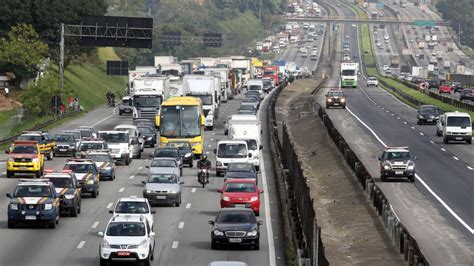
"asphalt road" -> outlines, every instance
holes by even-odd
[[[266,127],[266,107],[267,103],[265,99],[260,112],[263,132],[263,161],[264,167],[259,178],[259,186],[264,189],[259,220],[265,222],[261,228],[260,251],[232,249],[213,251],[210,246],[210,229],[209,220],[213,220],[219,209],[220,194],[216,190],[223,185],[223,178],[217,178],[212,171],[211,183],[202,189],[196,180],[197,168],[184,168],[184,181],[182,198],[183,204],[179,207],[156,207],[155,221],[156,243],[154,265],[205,265],[214,260],[234,260],[246,262],[250,265],[285,265],[283,237],[281,231],[280,216],[269,154]],[[153,150],[147,147],[141,159],[136,159],[127,167],[118,165],[116,181],[105,181],[100,184],[100,195],[95,199],[85,197],[82,202],[82,212],[78,218],[61,217],[58,227],[54,230],[41,228],[23,227],[15,229],[7,229],[7,213],[8,199],[4,197],[0,198],[0,235],[2,239],[0,246],[0,265],[99,265],[98,251],[101,238],[96,234],[104,229],[111,216],[108,212],[119,198],[134,195],[141,196],[143,188],[141,181],[145,180],[147,169],[144,167],[150,163],[149,158]],[[111,129],[118,124],[131,124],[133,119],[113,114],[112,109],[102,108],[67,123],[60,128],[73,128],[80,125],[92,125],[99,130]],[[205,150],[214,167],[215,163],[213,150],[218,140],[228,138],[223,133],[223,122],[219,120],[213,131],[205,131]],[[17,182],[16,178],[7,179],[5,175],[5,164],[0,164],[1,182],[0,191],[2,195],[13,190]],[[225,118],[235,112],[239,104],[239,99],[234,100],[222,105],[220,109],[220,118]],[[62,169],[67,158],[55,158],[45,164],[47,169]]]

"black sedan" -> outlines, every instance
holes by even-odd
[[[463,100],[467,100],[474,101],[474,89],[464,89],[461,93],[460,99],[461,101]]]
[[[183,141],[171,141],[167,143],[166,147],[171,147],[178,148],[180,156],[181,156],[183,163],[189,165],[189,167],[193,167],[193,152],[192,147],[189,142]]]
[[[153,130],[148,127],[138,127],[139,134],[141,138],[143,138],[145,146],[146,145],[147,145],[152,148],[154,147],[157,141],[156,136],[155,130]]]
[[[258,176],[257,178],[258,171],[256,170],[254,165],[250,163],[229,163],[228,166],[224,180],[235,178],[238,179],[242,179],[246,178],[255,180],[255,181],[258,185]]]
[[[239,112],[241,111],[248,112],[252,114],[256,114],[257,112],[257,106],[253,103],[241,103],[241,104],[237,111]]]
[[[417,124],[420,125],[428,123],[432,123],[436,124],[439,118],[440,111],[439,110],[436,106],[430,105],[421,105],[418,111],[417,118]]]
[[[260,103],[258,99],[254,97],[244,97],[241,102],[242,103],[252,103],[256,105],[257,109],[259,109],[260,105]]]
[[[256,250],[259,250],[259,243],[260,233],[259,228],[262,223],[256,219],[254,212],[250,209],[230,208],[220,210],[214,221],[209,221],[209,224],[213,225],[211,233],[211,249],[218,249],[222,246],[227,245],[243,245],[252,247]]]

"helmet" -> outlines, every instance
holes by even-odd
[[[207,160],[207,155],[202,155],[201,159],[204,161],[205,160]]]

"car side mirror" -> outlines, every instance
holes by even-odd
[[[140,182],[144,185],[146,185],[146,181],[142,181]]]
[[[413,161],[415,161],[419,158],[417,156],[414,156]]]
[[[380,157],[377,158],[379,159],[377,160],[382,161],[382,158]]]
[[[12,198],[12,197],[11,193],[7,192],[6,195],[7,198]]]
[[[216,192],[223,193],[223,189],[221,188],[216,190],[218,191]]]
[[[209,221],[207,222],[211,225],[214,225],[216,223],[213,221]]]
[[[259,149],[262,150],[263,148],[263,146],[261,145],[259,145]]]
[[[251,157],[253,156],[252,153],[248,153],[248,157],[252,158]]]
[[[98,236],[103,237],[104,236],[104,232],[98,232]]]
[[[263,221],[258,221],[257,224],[260,225],[258,226],[263,225]]]
[[[264,191],[263,189],[259,189],[259,193],[261,194],[265,192]]]
[[[109,210],[109,213],[112,214],[114,213],[114,210]]]
[[[11,152],[9,150],[5,150],[5,154],[9,154]]]
[[[145,168],[150,169],[150,166],[145,166]]]
[[[215,149],[213,150],[214,154],[217,154],[217,149]]]
[[[156,214],[156,210],[151,210],[151,214]]]

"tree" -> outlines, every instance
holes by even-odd
[[[12,27],[8,34],[8,37],[0,39],[0,70],[14,72],[19,82],[22,78],[30,77],[36,72],[38,67],[43,61],[47,52],[48,46],[41,41],[38,34],[30,24],[21,24]]]

